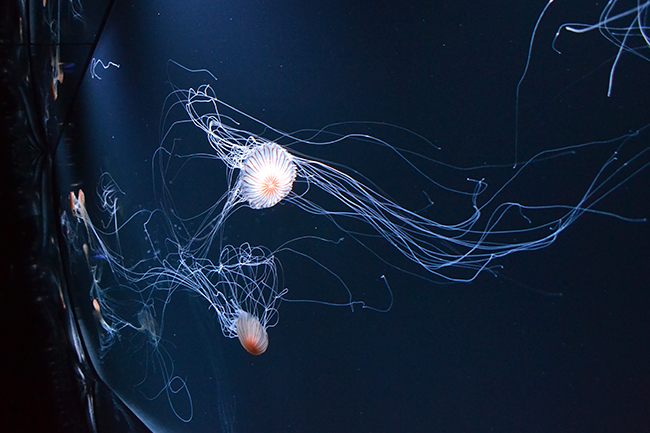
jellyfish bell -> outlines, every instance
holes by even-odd
[[[268,335],[258,318],[247,312],[242,311],[239,316],[236,322],[236,326],[237,336],[244,349],[253,355],[257,356],[262,354],[268,349]]]
[[[291,154],[281,146],[273,142],[266,142],[252,149],[244,164],[240,178],[242,195],[253,209],[270,208],[287,196],[291,190],[296,177],[296,167]]]
[[[135,329],[148,335],[150,341],[154,347],[157,347],[161,338],[161,327],[155,317],[155,310],[153,304],[145,304],[141,310],[137,314],[137,318],[139,326],[135,328]]]

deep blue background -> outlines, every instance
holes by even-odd
[[[380,276],[386,275],[394,294],[394,304],[388,314],[291,302],[280,305],[280,325],[270,330],[269,352],[255,359],[205,321],[214,320],[206,306],[185,307],[187,298],[168,310],[164,339],[180,375],[186,379],[198,411],[190,426],[172,420],[166,427],[202,430],[209,423],[243,432],[522,431],[641,431],[647,429],[650,379],[648,372],[650,232],[647,224],[587,214],[562,234],[550,248],[504,258],[499,278],[487,273],[466,284],[436,284],[389,267],[347,239],[332,252],[317,244],[301,244],[300,250],[326,262],[345,282],[356,297],[382,309],[389,301]],[[78,109],[84,112],[84,154],[89,162],[79,175],[84,188],[90,192],[102,171],[110,172],[126,193],[124,214],[153,206],[150,159],[168,126],[160,121],[171,74],[178,74],[180,87],[201,85],[205,76],[169,72],[168,58],[191,68],[207,68],[219,79],[211,83],[220,99],[280,130],[291,131],[350,120],[387,122],[419,133],[441,148],[438,152],[419,139],[394,131],[380,131],[383,140],[457,167],[513,164],[515,151],[515,89],[525,66],[532,29],[545,3],[501,0],[488,2],[292,1],[116,2],[94,56],[121,66],[101,71],[102,81],[86,76]],[[647,62],[630,55],[623,56],[615,77],[612,97],[606,98],[608,74],[616,48],[597,34],[576,35],[563,32],[556,43],[561,55],[550,49],[554,34],[563,22],[597,22],[601,7],[592,2],[569,1],[553,4],[539,26],[528,72],[520,93],[518,161],[524,161],[542,150],[614,138],[649,123]],[[472,210],[468,201],[446,202],[444,194],[403,168],[392,168],[390,156],[345,144],[325,149],[299,149],[358,170],[409,209],[426,207],[425,191],[436,202],[431,216],[446,223],[466,218]],[[532,204],[576,204],[615,146],[596,146],[534,168],[520,177],[502,199]],[[260,213],[244,208],[231,219],[226,232],[229,242],[280,242],[302,230],[332,238],[340,236],[325,219],[301,213],[287,204]],[[218,161],[203,160],[185,169],[176,184],[185,191],[186,215],[195,215],[223,193],[224,166]],[[280,256],[290,297],[340,301],[343,289],[292,255]],[[617,190],[597,208],[638,219],[650,215],[647,169]],[[171,131],[181,154],[211,151],[203,133],[187,125]],[[430,165],[428,174],[443,185],[468,189],[467,172]],[[210,381],[198,367],[211,363],[221,372],[212,394],[202,394],[202,385]],[[479,171],[495,187],[513,173],[508,167]],[[387,260],[413,270],[390,246],[378,244],[376,252]],[[211,349],[200,351],[179,336],[202,339]],[[632,153],[647,146],[647,131],[631,143]],[[131,348],[126,362],[136,362],[138,352]],[[165,401],[152,411],[170,411]]]

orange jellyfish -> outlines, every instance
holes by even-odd
[[[255,356],[263,354],[268,348],[268,335],[258,318],[242,310],[236,322],[237,335],[244,349]]]

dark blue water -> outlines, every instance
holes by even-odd
[[[647,425],[649,396],[648,293],[650,231],[648,225],[600,215],[584,215],[547,249],[513,255],[500,260],[498,274],[482,273],[472,283],[440,284],[381,240],[368,239],[371,252],[338,230],[327,218],[309,215],[286,203],[264,211],[242,209],[229,219],[223,234],[225,243],[264,245],[271,250],[300,234],[345,240],[336,246],[318,242],[300,242],[298,249],[336,272],[356,299],[383,310],[391,302],[382,274],[391,287],[395,302],[387,313],[302,303],[281,303],[279,325],[269,330],[270,345],[266,354],[253,358],[234,340],[224,338],[208,304],[182,291],[173,296],[166,311],[160,354],[144,334],[131,333],[103,360],[107,374],[139,408],[168,429],[275,432],[594,431],[638,431]],[[578,35],[562,32],[556,44],[562,55],[552,50],[553,37],[563,22],[597,22],[601,7],[589,2],[552,5],[539,26],[527,74],[520,88],[519,124],[515,125],[515,91],[526,63],[532,30],[545,1],[523,4],[506,0],[494,2],[213,2],[116,2],[93,57],[121,65],[97,70],[101,80],[87,74],[80,93],[77,156],[83,163],[76,176],[90,197],[101,174],[108,171],[126,194],[120,198],[122,220],[141,209],[156,208],[151,157],[174,121],[184,120],[181,109],[165,120],[165,99],[175,86],[188,89],[209,82],[221,100],[286,133],[346,121],[384,122],[414,131],[432,143],[399,129],[353,124],[341,128],[371,135],[449,166],[417,160],[432,179],[452,189],[471,190],[467,177],[484,177],[491,189],[511,178],[513,161],[524,162],[544,150],[615,138],[649,123],[647,62],[630,53],[618,63],[611,97],[607,97],[609,73],[617,48],[596,33]],[[299,152],[356,170],[404,207],[418,211],[434,201],[426,216],[451,225],[472,215],[471,200],[439,189],[395,159],[391,152],[366,143],[346,142],[326,147],[295,146]],[[500,197],[504,200],[539,206],[553,204],[576,205],[617,144],[589,147],[529,168]],[[180,216],[197,215],[225,192],[225,166],[216,159],[197,159],[176,167],[172,189]],[[347,294],[338,281],[296,254],[279,255],[289,298],[345,302]],[[649,216],[648,170],[633,177],[600,203],[596,209],[639,219]],[[161,388],[161,356],[187,384],[194,407],[194,419],[186,425],[174,417],[165,395],[147,400]],[[188,124],[174,126],[163,144],[181,155],[212,152],[203,132]],[[139,225],[121,239],[127,256],[151,255]],[[647,131],[632,139],[620,154],[624,160],[647,146]],[[169,65],[169,58],[191,69],[207,68],[218,80]],[[482,166],[493,167],[469,173],[459,168]],[[96,199],[88,207],[98,217]],[[149,382],[135,389],[146,373]],[[515,128],[520,138],[515,151]]]

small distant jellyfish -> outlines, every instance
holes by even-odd
[[[258,318],[245,311],[242,311],[239,316],[236,323],[237,335],[244,349],[253,355],[257,356],[263,354],[268,349],[268,335]]]
[[[93,299],[93,301],[92,302],[95,314],[98,314],[101,318],[101,310],[100,305],[97,299]]]
[[[135,329],[139,330],[137,331],[145,332],[149,334],[150,341],[157,347],[159,343],[161,336],[161,332],[160,327],[154,316],[155,312],[153,305],[148,305],[143,306],[143,309],[138,312],[137,317],[140,327]]]

